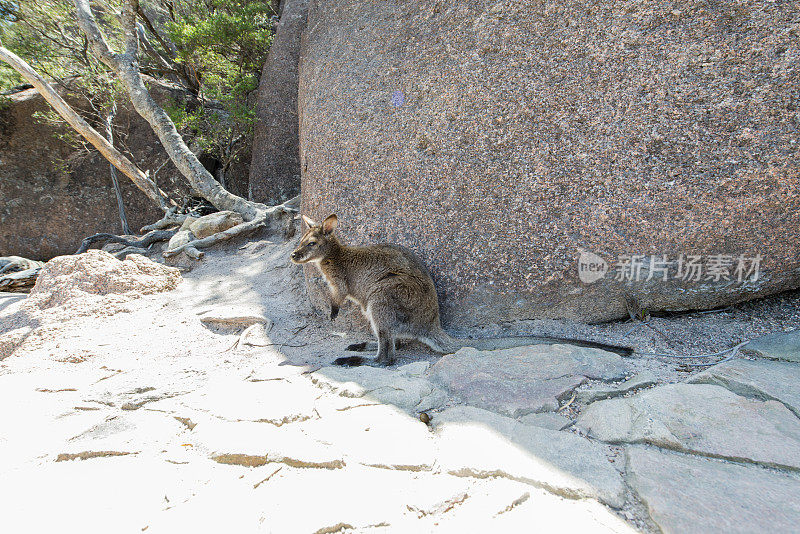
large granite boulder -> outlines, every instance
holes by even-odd
[[[439,290],[446,324],[461,325],[525,318],[568,318],[595,322],[626,316],[625,295],[649,310],[697,309],[732,303],[800,286],[799,194],[800,88],[800,5],[792,2],[751,1],[720,9],[700,0],[675,3],[663,0],[575,3],[547,0],[535,4],[514,2],[387,2],[379,0],[312,1],[300,64],[299,97],[303,211],[316,219],[336,211],[345,241],[355,244],[389,240],[413,248],[429,266]],[[637,256],[630,271],[621,270],[627,256]],[[703,271],[687,269],[693,255]],[[579,277],[578,259],[583,250],[584,273]],[[735,270],[744,255],[742,281]],[[761,256],[757,280],[752,260]]]
[[[259,86],[256,112],[257,120],[254,134],[252,159],[250,167],[250,198],[271,205],[278,204],[297,195],[300,189],[300,171],[297,102],[298,82],[298,66],[302,33],[306,26],[309,0],[284,0],[280,19],[273,42],[263,68]]]

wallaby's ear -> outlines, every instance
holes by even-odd
[[[317,224],[314,220],[309,217],[305,215],[301,215],[303,220],[309,228],[316,226],[317,226]]]
[[[322,230],[324,234],[331,234],[336,228],[338,223],[338,219],[336,215],[332,214],[325,219],[322,224]]]

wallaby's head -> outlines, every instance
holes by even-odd
[[[291,254],[290,258],[293,263],[300,264],[315,261],[320,261],[324,259],[338,243],[333,235],[333,233],[338,223],[337,215],[333,214],[327,217],[320,225],[309,217],[303,215],[302,218],[308,227],[295,251]]]

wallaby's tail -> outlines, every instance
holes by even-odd
[[[560,337],[538,336],[508,336],[495,338],[475,339],[468,339],[454,338],[440,328],[429,336],[417,338],[423,343],[427,345],[436,352],[443,354],[453,353],[464,347],[471,347],[482,351],[504,349],[530,345],[562,343],[591,348],[595,348],[615,353],[624,356],[629,356],[634,352],[632,348],[591,341]],[[362,365],[367,359],[359,356],[337,358],[334,364],[344,366],[355,366]],[[377,350],[377,343],[372,343],[363,342],[350,345],[346,350],[360,352]]]
[[[618,354],[622,356],[629,356],[634,352],[634,348],[613,345],[599,342],[558,337],[538,336],[512,336],[486,339],[468,339],[460,340],[464,346],[472,347],[481,350],[494,350],[510,348],[528,345],[549,344],[555,344],[560,343],[573,345],[590,348],[595,348]]]
[[[511,348],[529,345],[563,343],[584,347],[595,348],[616,353],[622,356],[629,356],[634,352],[632,348],[591,341],[559,337],[539,336],[512,336],[484,339],[468,339],[454,338],[441,329],[429,338],[420,339],[435,351],[445,354],[452,353],[464,347],[470,347],[480,350],[495,350]]]
[[[440,353],[445,354],[453,353],[465,346],[461,341],[452,337],[439,327],[438,330],[434,332],[429,336],[419,338],[420,341],[427,345],[433,350]]]

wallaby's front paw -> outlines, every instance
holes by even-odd
[[[331,306],[330,319],[331,321],[335,320],[339,313],[339,306],[332,304]]]

